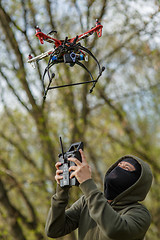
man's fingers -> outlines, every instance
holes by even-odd
[[[59,168],[56,172],[57,175],[61,174],[62,172],[63,174],[63,170],[59,170]]]
[[[63,179],[63,176],[61,175],[56,175],[55,178],[57,180]]]
[[[63,176],[59,175],[56,175],[55,177],[55,181],[56,180],[58,184],[60,184],[60,180],[63,179]]]
[[[55,165],[56,169],[59,169],[59,165],[60,166],[63,164],[61,162],[57,162]]]
[[[63,179],[63,175],[61,175],[63,172],[63,170],[60,170],[59,167],[61,164],[59,161],[58,163],[55,164],[57,165],[55,165],[57,169],[56,171],[55,180],[56,180],[58,184],[60,184],[60,180]]]
[[[81,163],[78,159],[74,158],[70,157],[72,158],[68,158],[68,160],[74,162],[77,166],[81,166]]]
[[[70,174],[70,179],[74,177],[75,177],[75,172],[72,172],[71,176]]]
[[[82,159],[82,163],[83,162],[87,163],[87,161],[84,153],[82,149],[79,150],[79,151],[81,155]]]
[[[69,169],[69,171],[73,171],[77,170],[77,166],[71,166]]]

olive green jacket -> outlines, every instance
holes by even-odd
[[[129,156],[138,160],[142,167],[141,175],[137,182],[114,199],[111,204],[108,203],[103,193],[99,191],[96,185],[92,179],[89,179],[81,184],[80,187],[84,195],[69,208],[70,209],[65,210],[68,202],[68,196],[69,188],[61,188],[58,186],[56,194],[51,198],[51,206],[46,223],[45,230],[48,237],[57,238],[67,234],[78,228],[78,239],[81,240],[142,240],[144,237],[146,232],[150,225],[151,217],[148,210],[141,204],[137,202],[143,201],[147,194],[150,188],[152,180],[152,174],[148,165],[140,159],[134,156]],[[123,159],[128,156],[125,156],[117,161],[107,172],[108,173]]]

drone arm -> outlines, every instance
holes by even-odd
[[[35,62],[44,58],[48,56],[53,53],[55,49],[53,49],[55,48],[51,49],[35,57],[33,57],[27,60],[29,61],[27,61],[28,63]]]
[[[54,43],[56,47],[57,47],[63,43],[59,40],[49,36],[40,31],[39,31],[37,32],[36,32],[35,36],[39,38],[41,44],[43,44],[45,40],[46,41],[52,43]]]
[[[85,32],[91,35],[92,34],[95,32],[99,33],[97,32],[101,33],[101,34],[98,34],[98,38],[99,36],[100,38],[102,34],[102,31],[103,26],[99,23],[94,27],[92,28],[87,32]],[[84,33],[84,34],[85,34],[85,33]]]
[[[97,32],[97,36],[100,37],[102,36],[102,30],[103,26],[99,23],[101,22],[97,22],[95,27],[92,28],[88,31],[80,35],[78,35],[78,39],[75,41],[78,42],[83,39],[91,35],[95,32]],[[69,41],[72,42],[73,42],[75,38],[73,38]]]

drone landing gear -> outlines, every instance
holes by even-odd
[[[76,44],[74,42],[72,43],[68,43],[66,37],[65,43],[64,41],[63,46],[59,46],[50,56],[50,58],[47,66],[44,72],[43,77],[44,95],[44,99],[45,99],[49,90],[71,86],[72,86],[91,83],[93,84],[89,92],[93,92],[93,90],[98,80],[102,74],[105,69],[105,67],[101,68],[99,63],[97,59],[87,48],[83,47],[80,43]],[[51,86],[52,81],[55,75],[54,76],[50,74],[50,68],[54,65],[59,63],[66,63],[70,65],[72,67],[76,64],[83,68],[86,72],[87,71],[90,76],[91,80],[77,83],[74,83],[56,86]],[[91,73],[85,65],[81,62],[79,61],[86,60],[86,56],[90,55],[97,65],[99,70],[99,73],[96,79],[94,79]],[[45,88],[44,79],[44,78],[47,72],[48,74],[49,82],[47,88]]]

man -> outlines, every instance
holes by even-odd
[[[76,166],[69,167],[72,172],[71,177],[76,177],[80,184],[80,188],[84,195],[69,208],[70,209],[65,210],[68,202],[69,187],[61,188],[60,189],[59,182],[62,177],[61,175],[62,171],[58,169],[61,163],[56,164],[57,169],[55,178],[58,184],[56,195],[53,195],[45,229],[48,237],[57,238],[67,234],[78,228],[78,240],[140,240],[144,239],[145,234],[150,225],[151,219],[149,212],[139,201],[143,201],[147,194],[150,188],[152,180],[152,173],[147,163],[134,156],[125,156],[120,159],[110,167],[106,174],[104,184],[104,193],[99,191],[91,176],[91,169],[88,164],[85,157],[84,153],[81,149],[80,151],[82,158],[82,164],[78,159],[70,158],[69,160],[74,162]]]

